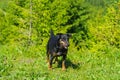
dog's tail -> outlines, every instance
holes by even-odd
[[[50,36],[53,37],[54,35],[52,28],[50,31]]]

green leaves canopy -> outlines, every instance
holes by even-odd
[[[22,44],[24,45],[29,44],[29,39],[35,45],[41,45],[45,46],[49,35],[49,32],[51,28],[53,29],[55,33],[61,32],[64,33],[68,32],[73,34],[73,35],[72,39],[75,44],[76,48],[80,48],[84,46],[85,47],[90,48],[96,45],[100,42],[103,44],[105,43],[111,45],[117,46],[120,44],[119,29],[119,17],[120,19],[119,13],[118,6],[120,2],[119,0],[112,1],[102,0],[101,1],[97,0],[93,4],[94,0],[88,1],[90,0],[63,0],[65,1],[59,0],[31,0],[31,4],[29,0],[10,0],[8,1],[0,1],[0,44]],[[32,28],[30,32],[30,29],[30,22],[32,22]],[[29,8],[31,7],[32,9]]]

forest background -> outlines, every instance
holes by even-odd
[[[120,0],[63,0],[8,0],[0,0],[0,80],[11,80],[15,79],[22,80],[20,79],[35,80],[72,80],[76,79],[77,80],[95,80],[93,79],[102,80],[119,80],[120,70]],[[50,35],[50,29],[53,29],[54,33],[56,34],[60,32],[63,33],[69,33],[73,35],[70,40],[70,44],[67,61],[66,61],[68,70],[65,72],[61,71],[59,67],[60,65],[54,65],[55,69],[52,71],[47,70],[46,55],[46,45]]]

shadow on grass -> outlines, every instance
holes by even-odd
[[[76,63],[71,62],[71,60],[67,59],[66,62],[66,68],[68,68],[79,69],[81,65],[81,63],[80,62]],[[62,60],[59,60],[58,63],[57,67],[60,68],[62,67]]]

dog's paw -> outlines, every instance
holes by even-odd
[[[62,68],[62,71],[66,71],[66,68]]]
[[[52,70],[54,68],[48,68],[48,70]]]

